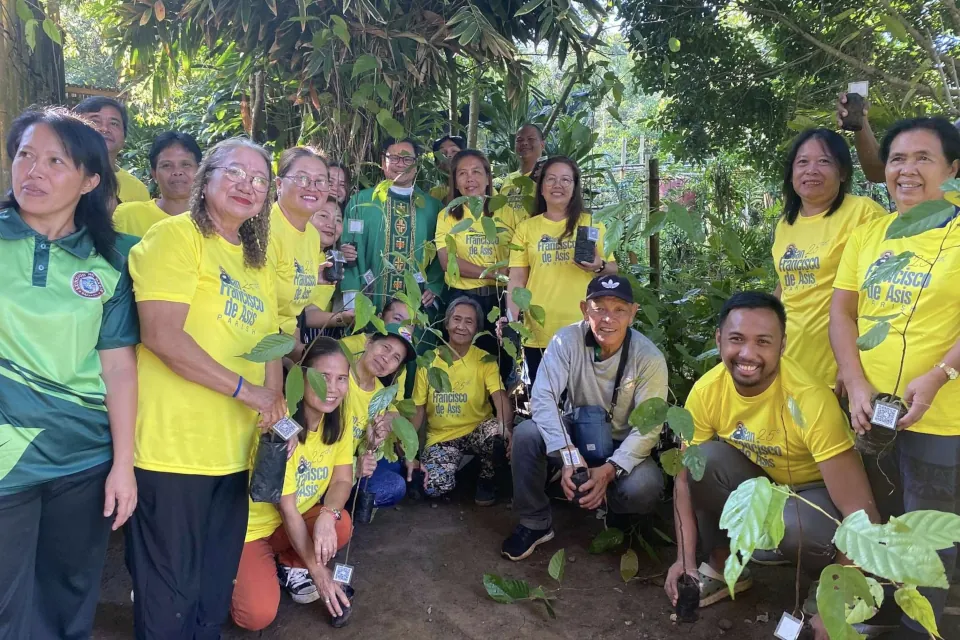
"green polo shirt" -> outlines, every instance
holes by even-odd
[[[96,255],[91,238],[84,228],[52,242],[29,227],[14,208],[0,210],[0,267],[4,275],[0,290],[0,495],[16,493],[49,480],[85,470],[112,459],[112,447],[98,350],[133,346],[139,341],[137,316],[124,250],[130,240],[123,236],[109,256]]]

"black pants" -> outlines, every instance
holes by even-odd
[[[135,634],[138,640],[203,640],[219,638],[221,627],[228,618],[233,589],[245,537],[248,512],[248,475],[246,471],[225,476],[204,476],[147,471],[137,468],[136,473],[139,495],[138,508],[125,527],[126,557],[135,592],[134,611]]]
[[[506,389],[513,375],[515,363],[508,353],[502,349],[496,336],[494,323],[488,322],[486,318],[494,308],[498,308],[503,316],[506,310],[506,305],[503,299],[506,290],[499,296],[495,294],[479,295],[472,290],[465,290],[446,287],[445,296],[447,306],[458,297],[465,296],[477,302],[483,310],[483,316],[478,324],[478,332],[486,331],[490,334],[478,338],[475,343],[477,347],[497,357],[500,374],[502,383]]]
[[[55,479],[15,494],[0,496],[0,640],[70,640],[90,637],[100,590],[100,583],[112,520],[103,516],[105,481],[112,464],[107,462],[85,471]]]
[[[532,388],[536,378],[538,370],[542,361],[545,350],[537,347],[523,347],[523,355],[530,387],[532,394]]]

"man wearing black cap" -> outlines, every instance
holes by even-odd
[[[663,476],[650,454],[659,439],[659,428],[644,436],[629,427],[628,417],[635,407],[651,397],[666,398],[668,377],[664,356],[652,342],[630,326],[638,310],[628,279],[615,275],[601,275],[589,282],[585,301],[580,304],[584,320],[559,330],[549,343],[532,390],[532,419],[520,424],[514,429],[511,454],[514,488],[514,511],[521,521],[511,536],[503,543],[502,554],[513,561],[528,557],[538,545],[554,538],[549,501],[545,491],[549,460],[556,465],[564,464],[560,483],[568,499],[574,500],[574,471],[589,466],[589,479],[579,487],[579,507],[594,510],[606,500],[609,511],[619,514],[645,514],[653,510],[663,490]]]
[[[433,142],[432,149],[440,172],[447,178],[447,182],[438,185],[430,189],[430,195],[442,202],[446,200],[449,190],[448,180],[452,158],[458,153],[466,148],[466,141],[461,137],[447,134]]]

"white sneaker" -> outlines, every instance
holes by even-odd
[[[314,602],[320,598],[320,594],[307,569],[301,568],[293,568],[278,564],[278,575],[281,586],[286,589],[294,602],[301,604],[306,604]]]

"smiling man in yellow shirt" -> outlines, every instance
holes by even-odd
[[[696,425],[692,445],[698,445],[706,457],[705,474],[699,481],[691,480],[686,469],[678,475],[675,487],[675,516],[679,533],[677,560],[668,573],[664,588],[672,601],[677,602],[677,579],[686,572],[701,583],[700,607],[723,600],[731,595],[723,578],[724,564],[729,554],[729,542],[721,532],[720,517],[729,494],[747,479],[766,476],[776,483],[790,485],[794,491],[838,520],[862,508],[875,523],[879,519],[867,477],[853,443],[852,432],[828,384],[814,378],[793,360],[782,356],[786,343],[786,314],[780,301],[768,293],[741,292],[728,299],[721,310],[716,337],[722,361],[695,384],[685,403]],[[784,510],[785,532],[775,559],[795,562],[801,554],[803,570],[817,574],[837,556],[832,540],[837,524],[806,504],[790,498]],[[695,557],[699,532],[700,545],[710,553],[709,561],[697,568]],[[734,589],[737,593],[753,586],[749,571],[745,569]]]
[[[125,106],[117,100],[103,96],[93,96],[82,101],[74,108],[74,112],[84,115],[104,137],[110,158],[114,165],[118,186],[118,203],[150,200],[150,194],[146,186],[132,174],[118,165],[119,155],[124,146],[129,124],[128,114]]]

